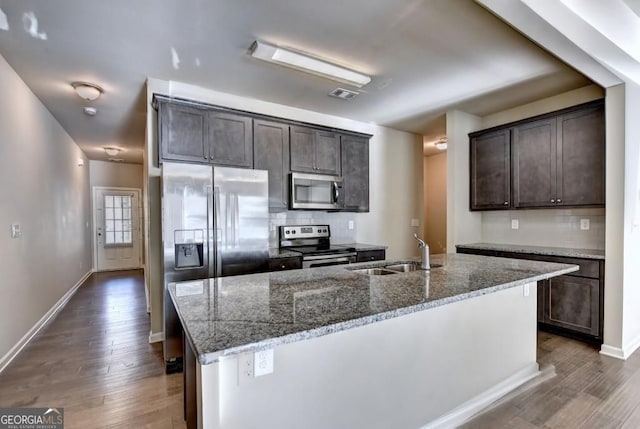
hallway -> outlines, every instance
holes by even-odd
[[[161,429],[184,428],[182,400],[182,374],[165,375],[161,343],[148,344],[149,320],[146,310],[143,274],[141,270],[104,273],[94,273],[53,320],[34,338],[0,376],[0,405],[4,407],[64,407],[66,428],[148,428]]]

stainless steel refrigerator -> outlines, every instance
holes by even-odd
[[[164,340],[163,349],[167,372],[179,371],[182,367],[182,340],[180,323],[168,293],[167,284],[172,282],[244,274],[267,271],[269,234],[268,227],[268,171],[166,162],[162,166],[162,233],[164,268]]]

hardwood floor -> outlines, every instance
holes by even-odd
[[[572,340],[539,331],[538,340],[538,359],[541,369],[549,365],[555,365],[556,376],[530,389],[512,393],[493,408],[463,426],[465,428],[621,428],[640,428],[640,352],[634,353],[626,362],[600,355],[597,348]]]
[[[76,293],[61,312],[40,332],[0,376],[0,407],[63,407],[65,412],[65,428],[156,428],[161,429],[184,428],[182,397],[182,374],[165,375],[161,343],[148,344],[149,318],[147,314],[142,271],[125,271],[121,272],[94,274]]]
[[[183,428],[182,374],[164,375],[161,343],[148,344],[149,320],[146,309],[142,271],[95,274],[83,285],[60,313],[31,342],[0,376],[0,407],[64,407],[66,428],[149,428],[162,429]],[[557,375],[535,387],[511,394],[488,411],[466,424],[464,428],[640,428],[640,352],[623,361],[600,355],[597,349],[576,341],[540,332],[538,339],[538,360],[542,369],[554,364]]]

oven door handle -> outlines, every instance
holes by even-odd
[[[303,261],[326,260],[331,260],[337,262],[348,261],[350,257],[355,257],[357,253],[353,252],[354,253],[342,253],[335,255],[324,255],[304,256]]]

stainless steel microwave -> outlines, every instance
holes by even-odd
[[[298,173],[293,172],[290,176],[290,209],[315,210],[335,210],[344,208],[344,204],[343,181],[342,177],[325,175]]]

